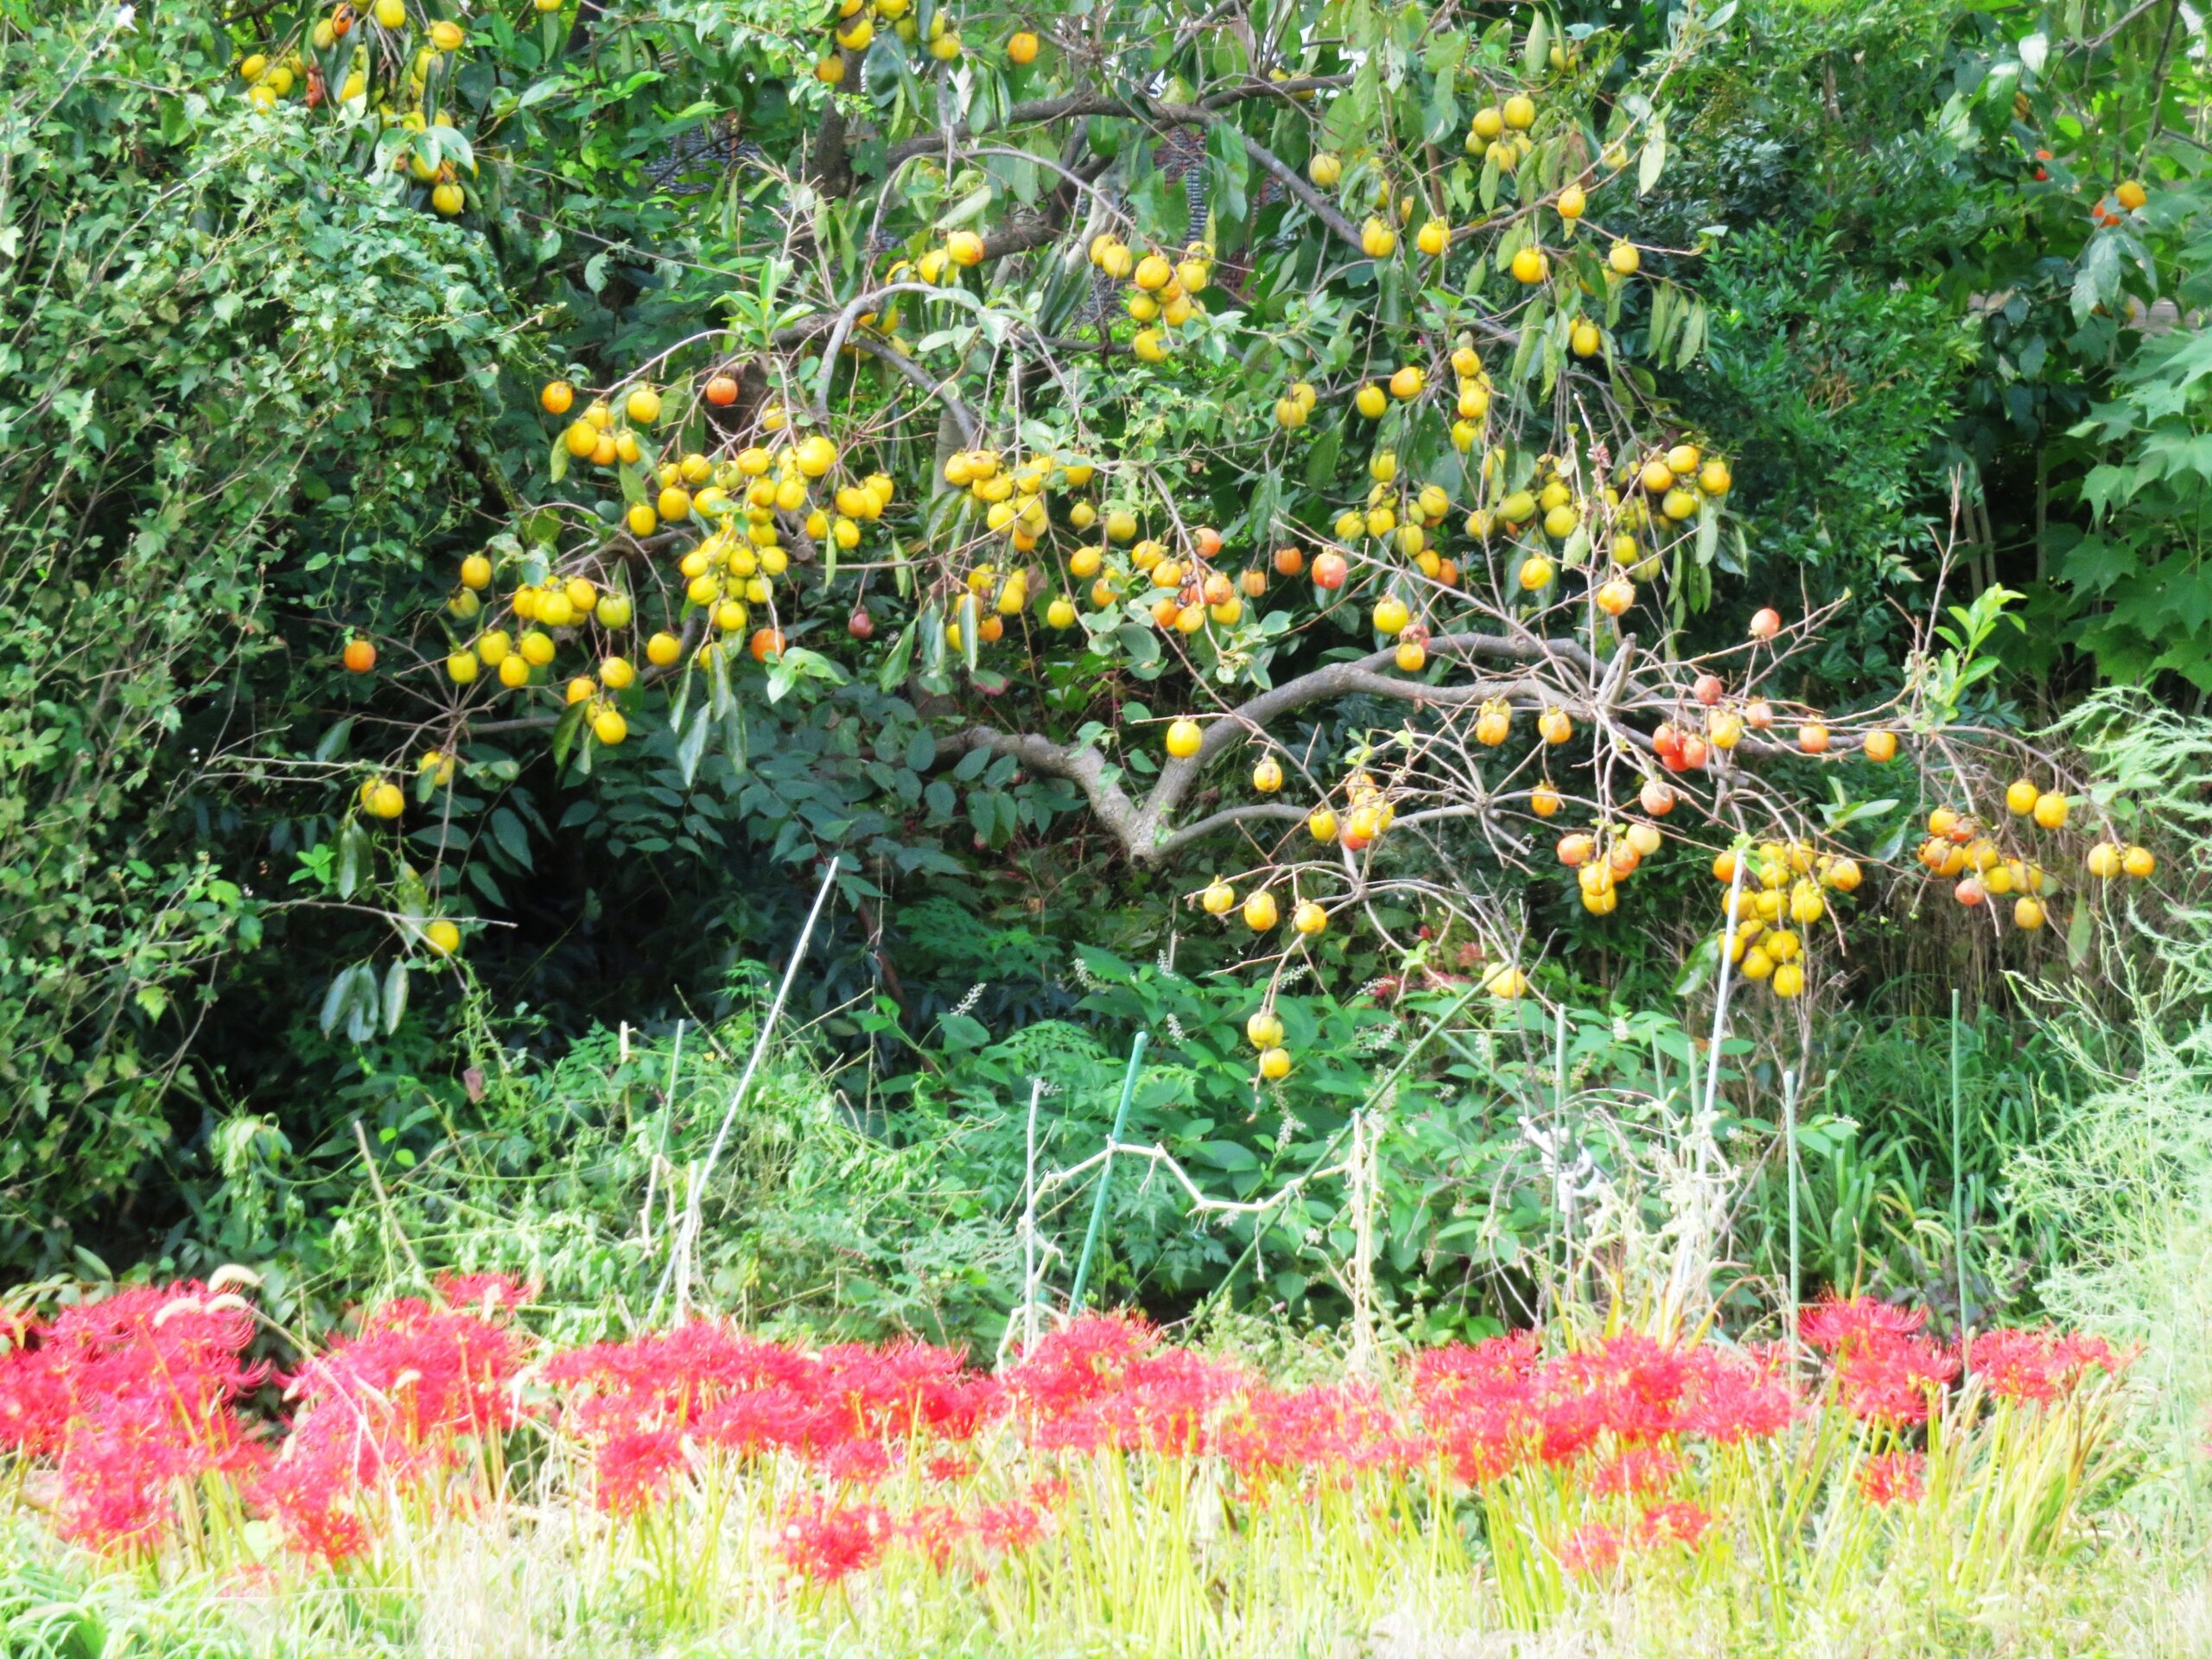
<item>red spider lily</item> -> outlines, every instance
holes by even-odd
[[[181,1430],[169,1403],[156,1398],[124,1396],[105,1403],[96,1417],[74,1420],[58,1460],[62,1488],[61,1521],[64,1535],[109,1550],[130,1550],[158,1545],[176,1521],[175,1505],[177,1485],[213,1473],[241,1478],[258,1469],[266,1456],[264,1447],[247,1440],[244,1421],[225,1407],[210,1413],[188,1433]]]
[[[1534,1332],[1521,1332],[1471,1344],[1455,1344],[1424,1351],[1414,1357],[1412,1366],[1412,1393],[1424,1413],[1440,1406],[1448,1407],[1470,1397],[1489,1401],[1507,1393],[1516,1399],[1525,1397],[1524,1387],[1537,1364],[1540,1339]]]
[[[2050,1404],[2072,1390],[2091,1367],[2113,1376],[2125,1367],[2106,1342],[2093,1337],[2062,1336],[2053,1331],[2000,1328],[1976,1335],[1970,1344],[1969,1363],[1972,1372],[1999,1398]]]
[[[261,1497],[300,1546],[316,1554],[356,1537],[356,1531],[333,1515],[366,1487],[412,1484],[461,1465],[467,1449],[513,1426],[519,1415],[513,1385],[527,1348],[526,1338],[499,1321],[474,1313],[435,1312],[417,1298],[388,1302],[368,1315],[358,1337],[340,1342],[300,1369],[286,1395],[305,1401],[276,1466],[263,1484]]]
[[[919,1508],[896,1526],[898,1536],[925,1556],[932,1566],[942,1571],[969,1533],[969,1526],[951,1506],[929,1503]]]
[[[744,1338],[715,1321],[694,1321],[670,1332],[641,1337],[626,1343],[601,1343],[556,1357],[544,1370],[547,1382],[563,1389],[569,1409],[588,1430],[663,1421],[681,1427],[695,1424],[704,1408],[731,1395],[781,1387],[796,1394],[809,1381],[810,1367],[804,1355],[785,1345]]]
[[[67,1371],[60,1352],[45,1347],[19,1346],[0,1351],[0,1446],[26,1456],[53,1456],[60,1451],[71,1413],[71,1393]]]
[[[1044,1335],[1001,1379],[1007,1398],[1029,1415],[1047,1421],[1066,1417],[1112,1392],[1135,1363],[1159,1345],[1157,1329],[1136,1315],[1085,1315],[1064,1328]]]
[[[834,1585],[901,1545],[948,1573],[981,1575],[1046,1536],[1071,1491],[1066,1478],[1033,1479],[1023,1494],[976,1508],[965,1488],[988,1467],[1010,1478],[1039,1452],[1110,1450],[1160,1459],[1217,1454],[1237,1478],[1230,1495],[1256,1509],[1378,1469],[1405,1471],[1434,1459],[1465,1484],[1488,1487],[1541,1460],[1575,1472],[1541,1484],[1618,1525],[1585,1524],[1558,1546],[1567,1572],[1600,1575],[1618,1567],[1624,1549],[1698,1549],[1717,1522],[1703,1507],[1699,1442],[1721,1446],[1781,1435],[1804,1406],[1787,1377],[1792,1350],[1682,1345],[1630,1332],[1545,1359],[1535,1332],[1424,1352],[1408,1366],[1405,1415],[1363,1382],[1278,1390],[1235,1365],[1164,1344],[1154,1326],[1130,1316],[1095,1315],[1054,1332],[999,1379],[976,1373],[956,1352],[913,1342],[808,1349],[705,1322],[555,1357],[543,1369],[563,1433],[589,1455],[598,1505],[617,1517],[647,1512],[700,1460],[773,1459],[760,1478],[790,1499],[770,1547],[800,1580]],[[227,1479],[280,1524],[295,1547],[335,1561],[370,1548],[388,1493],[406,1489],[465,1503],[478,1489],[465,1475],[520,1418],[518,1389],[530,1343],[508,1320],[529,1292],[512,1278],[482,1275],[440,1281],[441,1307],[411,1299],[385,1305],[290,1380],[296,1420],[273,1465],[239,1405],[267,1373],[243,1357],[256,1327],[245,1304],[194,1285],[125,1292],[40,1326],[0,1326],[0,1452],[51,1464],[69,1534],[108,1548],[161,1548],[199,1479]],[[1856,1298],[1802,1310],[1802,1339],[1832,1354],[1833,1403],[1897,1427],[1923,1421],[1958,1374],[1961,1356],[1918,1333],[1925,1315]],[[2093,1370],[2115,1376],[2126,1362],[2097,1338],[2003,1329],[1975,1338],[1967,1358],[1997,1397],[2033,1403],[2062,1399]],[[1862,1461],[1847,1477],[1876,1507],[1918,1500],[1925,1477],[1921,1456],[1903,1451]],[[882,1506],[885,1477],[902,1467],[927,1480],[930,1500],[898,1516]],[[1420,1524],[1369,1490],[1354,1504],[1380,1530]],[[1162,1478],[1158,1463],[1123,1471],[1136,1481]]]
[[[997,1385],[969,1371],[963,1357],[954,1351],[912,1341],[881,1348],[850,1344],[825,1350],[818,1361],[819,1379],[810,1385],[841,1402],[850,1415],[843,1432],[855,1435],[910,1434],[926,1428],[939,1438],[957,1440],[971,1438],[996,1402]]]
[[[1755,1361],[1705,1350],[1696,1353],[1679,1414],[1682,1430],[1724,1445],[1774,1437],[1786,1429],[1798,1408],[1798,1402],[1787,1382]]]
[[[1055,1476],[1039,1478],[1032,1481],[1027,1491],[1027,1499],[1032,1503],[1044,1509],[1053,1509],[1065,1502],[1071,1491],[1070,1483],[1065,1477]]]
[[[136,1549],[158,1546],[175,1522],[178,1488],[209,1474],[246,1479],[265,1461],[266,1451],[234,1403],[265,1379],[267,1367],[242,1358],[256,1329],[251,1311],[241,1299],[189,1281],[167,1287],[137,1287],[66,1310],[42,1330],[19,1324],[11,1344],[0,1368],[0,1440],[29,1455],[53,1457],[60,1477],[62,1529],[67,1535],[105,1549]]]
[[[1680,1400],[1693,1369],[1690,1360],[1677,1348],[1630,1331],[1610,1338],[1596,1350],[1564,1355],[1547,1368],[1547,1390],[1561,1402],[1587,1402],[1564,1414],[1558,1435],[1562,1443],[1581,1437],[1591,1422],[1627,1444],[1649,1443],[1673,1433],[1678,1425]],[[1553,1426],[1548,1420],[1546,1455],[1552,1458]]]
[[[1194,1456],[1209,1450],[1209,1419],[1215,1410],[1249,1381],[1241,1370],[1183,1350],[1172,1350],[1136,1361],[1124,1372],[1116,1389],[1059,1420],[1039,1422],[1034,1433],[1037,1445],[1046,1447],[1140,1449],[1166,1456]]]
[[[826,1450],[841,1443],[835,1406],[809,1398],[797,1390],[779,1386],[741,1391],[718,1400],[698,1415],[698,1432],[705,1441],[739,1456],[753,1457],[781,1450],[804,1452]]]
[[[1927,1309],[1904,1309],[1862,1296],[1843,1299],[1830,1295],[1798,1311],[1799,1336],[1812,1346],[1828,1351],[1840,1351],[1857,1343],[1910,1337],[1917,1333],[1926,1323]]]
[[[1671,1487],[1681,1473],[1683,1464],[1681,1457],[1665,1448],[1652,1446],[1632,1446],[1599,1465],[1591,1473],[1588,1488],[1594,1495],[1648,1497]]]
[[[1249,1478],[1258,1474],[1289,1471],[1342,1478],[1362,1469],[1408,1466],[1420,1454],[1421,1442],[1409,1436],[1370,1385],[1353,1383],[1315,1388],[1287,1394],[1263,1387],[1251,1389],[1217,1427],[1214,1444],[1234,1469]]]
[[[1960,1371],[1956,1355],[1925,1339],[1886,1335],[1851,1340],[1837,1357],[1834,1374],[1841,1402],[1855,1416],[1902,1426],[1923,1422],[1930,1413],[1933,1395],[1948,1386]]]
[[[931,1456],[923,1465],[929,1479],[944,1484],[955,1484],[964,1483],[975,1477],[980,1466],[976,1458],[966,1452],[948,1452]]]
[[[808,1579],[820,1584],[833,1584],[877,1562],[893,1536],[893,1529],[886,1511],[875,1504],[836,1505],[817,1498],[787,1513],[772,1548],[779,1559]]]
[[[1018,1500],[984,1507],[979,1510],[972,1526],[976,1536],[989,1548],[1002,1554],[1016,1554],[1029,1548],[1044,1536],[1050,1517],[1046,1508],[1034,1501]]]
[[[296,1372],[286,1395],[309,1402],[302,1421],[312,1421],[327,1404],[346,1407],[327,1415],[348,1415],[376,1432],[376,1456],[434,1446],[463,1437],[476,1438],[512,1427],[519,1417],[512,1384],[528,1346],[527,1338],[504,1324],[473,1313],[435,1313],[417,1299],[405,1298],[386,1304],[368,1315],[358,1337],[338,1343]]]
[[[1592,1576],[1608,1572],[1618,1563],[1624,1543],[1619,1530],[1600,1523],[1589,1523],[1572,1533],[1560,1547],[1560,1562],[1565,1572],[1578,1576]]]
[[[1530,1332],[1466,1345],[1455,1345],[1418,1355],[1413,1365],[1412,1391],[1435,1451],[1448,1461],[1459,1479],[1470,1484],[1484,1484],[1502,1478],[1535,1454],[1544,1440],[1537,1372],[1537,1338]]]
[[[1715,1518],[1707,1511],[1694,1503],[1678,1501],[1653,1505],[1642,1511],[1637,1526],[1638,1546],[1648,1549],[1676,1544],[1694,1551]]]
[[[880,1441],[851,1439],[830,1447],[819,1459],[819,1466],[828,1478],[841,1484],[862,1486],[874,1485],[883,1478],[891,1467],[891,1455]]]
[[[594,1462],[597,1500],[602,1509],[617,1516],[632,1516],[643,1511],[661,1496],[673,1474],[685,1465],[683,1436],[672,1427],[623,1431],[612,1435],[597,1448]]]
[[[1916,1503],[1923,1493],[1924,1455],[1912,1452],[1895,1452],[1871,1457],[1858,1472],[1858,1488],[1864,1497],[1876,1507],[1887,1507],[1897,1503]]]

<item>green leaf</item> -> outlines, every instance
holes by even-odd
[[[1134,667],[1141,668],[1152,666],[1160,661],[1161,651],[1155,629],[1132,623],[1124,623],[1116,630],[1115,635]]]
[[[1529,28],[1523,55],[1524,67],[1530,75],[1542,75],[1548,70],[1550,40],[1548,19],[1540,10],[1532,18]]]
[[[2076,321],[2085,320],[2099,305],[2109,304],[2119,294],[2120,274],[2120,246],[2116,235],[2107,229],[2094,235],[2081,256],[2076,276],[2070,292],[2070,305]]]
[[[396,1033],[407,1009],[410,977],[404,960],[396,958],[390,965],[385,976],[382,996],[384,1029],[387,1036]]]
[[[1200,1144],[1193,1151],[1193,1159],[1225,1171],[1239,1172],[1255,1169],[1260,1166],[1260,1160],[1250,1148],[1239,1142],[1223,1141],[1211,1141]]]
[[[1637,174],[1638,195],[1648,194],[1658,181],[1665,163],[1667,149],[1664,116],[1656,116],[1640,154]]]
[[[1220,120],[1209,126],[1206,143],[1207,181],[1212,212],[1219,221],[1241,225],[1248,213],[1247,183],[1250,162],[1238,130],[1231,121]]]
[[[734,706],[734,695],[729,674],[728,652],[718,649],[709,654],[709,706],[718,718],[728,714]]]
[[[1304,474],[1308,487],[1321,488],[1332,479],[1338,465],[1344,440],[1344,429],[1341,423],[1331,426],[1322,432],[1309,451]]]
[[[694,783],[698,767],[704,753],[707,739],[712,725],[710,711],[702,705],[695,711],[677,745],[677,758],[680,774],[687,788]]]
[[[906,678],[913,654],[918,622],[901,631],[880,666],[877,677],[878,688],[887,694],[894,690]]]
[[[1706,335],[1707,311],[1705,301],[1701,298],[1694,302],[1682,329],[1675,356],[1675,365],[1678,371],[1688,367],[1701,349]]]
[[[849,677],[841,665],[819,653],[800,647],[792,646],[786,649],[781,655],[781,664],[794,678],[806,678],[823,682],[833,686],[843,686]]]
[[[522,870],[530,871],[534,868],[531,850],[526,829],[520,818],[511,808],[503,805],[494,810],[489,822],[489,828],[494,840],[503,852]],[[572,709],[571,713],[580,710],[583,705],[578,704]]]
[[[334,883],[340,899],[350,899],[368,883],[373,870],[373,844],[359,820],[349,817],[339,833],[334,867]]]
[[[565,765],[569,754],[583,728],[587,703],[576,702],[567,706],[556,721],[552,735],[550,745],[556,768]]]
[[[2066,949],[2070,966],[2077,972],[2086,971],[2090,963],[2090,949],[2094,930],[2094,923],[2089,905],[2076,902],[2069,918],[2066,936]]]

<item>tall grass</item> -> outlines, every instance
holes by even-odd
[[[2195,1544],[2211,1543],[2212,1487],[2204,1455],[2212,1436],[2212,721],[2183,715],[2137,691],[2111,691],[2089,700],[2069,717],[2065,729],[2112,782],[2098,804],[2160,855],[2161,872],[2153,894],[2113,902],[2070,976],[2023,985],[2082,1082],[2038,1145],[2018,1154],[2012,1173],[2012,1199],[2066,1241],[2038,1287],[2044,1304],[2063,1319],[2085,1319],[2141,1349],[2136,1370],[2149,1386],[2159,1477],[2138,1499]]]
[[[1138,1319],[1094,1315],[1065,1324],[995,1375],[918,1343],[806,1348],[709,1322],[566,1351],[532,1339],[512,1283],[480,1278],[378,1307],[282,1378],[248,1360],[252,1313],[236,1291],[192,1284],[122,1292],[27,1328],[0,1363],[1,1490],[25,1556],[55,1564],[75,1545],[70,1581],[9,1611],[34,1625],[8,1652],[124,1651],[163,1616],[200,1652],[719,1652],[1336,1654],[1382,1628],[1413,1643],[1626,1627],[1649,1652],[1782,1653],[1832,1643],[1916,1655],[1999,1649],[1992,1615],[2057,1630],[2097,1612],[2100,1581],[2082,1569],[2131,1475],[2119,1361],[2095,1339],[1988,1331],[1961,1351],[1920,1335],[1918,1316],[1865,1300],[1808,1307],[1790,1341],[1756,1350],[1611,1327],[1446,1346],[1306,1387],[1280,1385],[1236,1357],[1173,1346]]]

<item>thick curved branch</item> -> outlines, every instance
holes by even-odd
[[[1074,783],[1083,792],[1095,817],[1134,854],[1136,848],[1138,807],[1120,784],[1104,754],[1094,747],[1071,748],[1040,734],[1008,733],[989,727],[970,727],[939,741],[939,750],[950,753],[977,751],[1012,757],[1028,770]]]
[[[1325,665],[1267,690],[1231,709],[1209,727],[1198,754],[1187,760],[1169,762],[1154,791],[1157,795],[1182,768],[1193,775],[1224,748],[1286,714],[1313,703],[1359,692],[1448,707],[1503,694],[1495,683],[1452,687],[1395,677],[1381,671],[1395,657],[1395,647],[1387,647],[1362,658]],[[1549,661],[1568,663],[1596,678],[1601,666],[1582,645],[1572,641],[1471,633],[1444,636],[1431,641],[1430,649],[1440,655],[1455,652],[1529,664]]]
[[[1294,821],[1306,816],[1304,808],[1279,801],[1230,806],[1172,831],[1166,826],[1208,765],[1232,744],[1248,741],[1271,722],[1311,704],[1354,695],[1373,696],[1443,709],[1461,709],[1495,698],[1518,708],[1553,707],[1625,739],[1643,753],[1653,752],[1651,737],[1618,721],[1623,707],[1661,707],[1672,700],[1662,689],[1640,684],[1633,672],[1634,641],[1627,638],[1610,658],[1601,659],[1577,641],[1523,634],[1469,633],[1443,636],[1431,642],[1433,651],[1531,668],[1548,664],[1590,688],[1578,696],[1558,679],[1526,676],[1439,685],[1386,673],[1395,647],[1319,667],[1253,696],[1210,722],[1196,755],[1167,760],[1141,803],[1122,785],[1119,769],[1097,748],[1071,749],[1041,735],[970,727],[944,745],[956,753],[977,748],[1012,756],[1033,770],[1076,783],[1098,819],[1137,863],[1154,865],[1201,838],[1235,823],[1262,820]],[[1737,747],[1738,754],[1777,754],[1794,751],[1745,735]]]
[[[1238,823],[1262,820],[1272,820],[1294,823],[1305,820],[1308,810],[1288,803],[1258,803],[1223,809],[1169,834],[1156,843],[1151,856],[1160,861],[1223,828]]]
[[[1391,677],[1382,671],[1395,652],[1386,648],[1360,658],[1325,665],[1255,696],[1211,724],[1196,756],[1167,760],[1152,789],[1140,805],[1122,785],[1116,767],[1096,747],[1074,749],[1037,734],[1015,734],[971,726],[944,741],[941,747],[957,753],[976,749],[1011,756],[1033,771],[1072,782],[1082,791],[1095,816],[1135,861],[1151,865],[1214,829],[1247,819],[1303,817],[1303,810],[1287,803],[1256,804],[1257,810],[1230,808],[1178,831],[1162,833],[1166,822],[1183,800],[1206,763],[1229,745],[1299,708],[1358,692],[1443,706],[1455,706],[1495,696],[1535,702],[1549,695],[1534,680],[1441,687]],[[1597,680],[1601,664],[1574,641],[1470,634],[1439,639],[1438,646],[1526,664],[1546,661],[1570,663]]]

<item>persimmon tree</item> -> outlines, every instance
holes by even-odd
[[[836,749],[893,804],[948,823],[961,785],[979,846],[1087,813],[1132,865],[1166,873],[1198,907],[1249,932],[1253,969],[1270,980],[1331,927],[1357,925],[1410,949],[1410,918],[1459,938],[1492,994],[1519,996],[1539,952],[1499,872],[1567,869],[1588,913],[1622,911],[1643,862],[1687,844],[1726,883],[1732,959],[1784,999],[1800,995],[1862,868],[1835,833],[1857,814],[1808,769],[1904,759],[1956,803],[1922,854],[1966,903],[2035,930],[2051,881],[2026,826],[2066,824],[2068,779],[2031,783],[2013,833],[1993,807],[1989,738],[1957,724],[2007,597],[1993,588],[1927,635],[1904,689],[1876,707],[1829,715],[1787,696],[1827,617],[1784,594],[1745,617],[1715,609],[1715,578],[1741,569],[1726,434],[1683,429],[1662,392],[1706,339],[1692,250],[1641,244],[1635,205],[1668,166],[1670,81],[1731,16],[1685,6],[1637,38],[1535,12],[1307,3],[1198,12],[1128,0],[1064,14],[843,0],[835,17],[753,17],[733,62],[785,79],[791,144],[776,155],[715,124],[670,165],[706,174],[725,228],[699,236],[693,262],[723,278],[709,314],[605,369],[560,364],[534,394],[547,457],[501,531],[458,561],[447,602],[348,664],[403,679],[424,710],[359,791],[339,854],[348,890],[383,881],[408,944],[449,957],[463,945],[463,893],[438,836],[426,873],[377,827],[437,819],[447,784],[486,740],[537,733],[573,774],[604,773],[642,750],[689,785],[710,758],[749,764],[762,710],[819,705]],[[342,8],[245,64],[256,101],[275,112],[296,83],[334,118],[374,128],[373,163],[439,215],[497,219],[507,126],[560,86],[499,92],[524,48],[557,54],[559,27],[429,15],[414,0],[383,0],[362,18]],[[812,823],[775,849],[804,863],[861,836],[849,820]],[[1293,1065],[1264,1001],[1249,1029],[1265,1077]],[[371,995],[365,965],[337,1001]]]

